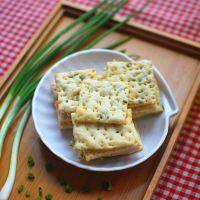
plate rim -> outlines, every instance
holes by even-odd
[[[61,63],[66,61],[66,60],[74,57],[81,54],[85,54],[93,52],[115,53],[125,58],[130,61],[134,59],[121,52],[115,50],[99,49],[90,49],[92,50],[87,50],[79,51],[70,55],[65,57],[57,62],[51,67],[48,70],[44,75],[40,81],[34,93],[33,99],[32,102],[32,112],[33,120],[35,127],[37,133],[41,140],[49,150],[64,161],[71,165],[75,166],[79,168],[92,171],[107,172],[124,170],[133,167],[142,163],[148,159],[160,148],[164,141],[168,133],[169,123],[169,118],[174,115],[178,113],[179,109],[174,95],[170,87],[167,82],[159,71],[154,65],[153,68],[155,73],[157,78],[158,76],[160,80],[165,87],[166,91],[167,91],[171,101],[174,106],[173,110],[171,107],[171,112],[166,115],[166,123],[165,125],[166,127],[164,131],[165,132],[161,138],[160,141],[157,146],[155,146],[148,155],[144,157],[133,163],[127,164],[123,166],[115,167],[115,166],[110,168],[102,167],[100,168],[95,166],[83,165],[83,164],[76,161],[74,161],[65,157],[61,154],[53,149],[44,139],[42,134],[40,134],[40,130],[37,123],[35,111],[36,97],[38,93],[38,91],[44,80],[54,68],[57,68]]]

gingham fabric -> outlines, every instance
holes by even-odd
[[[52,10],[55,6],[58,1],[56,0],[0,0],[0,79],[4,73],[9,67],[20,53],[25,46],[44,21],[46,17],[50,14]]]
[[[200,89],[188,116],[180,135],[177,143],[168,162],[157,187],[152,197],[152,200],[199,200],[200,198]]]
[[[146,25],[153,28],[182,37],[193,41],[200,42],[200,0],[153,0],[149,5],[136,19],[132,19],[133,22],[135,22]],[[129,2],[118,14],[123,17],[140,8],[148,1],[146,0],[129,0]],[[101,0],[68,0],[78,5],[84,5],[88,7],[92,7]]]
[[[196,99],[180,136],[177,144],[171,156],[152,198],[154,200],[169,200],[173,199],[186,200],[200,199],[200,117],[200,92]],[[48,16],[58,1],[56,0],[0,0],[0,79],[6,71],[23,49],[47,16]],[[200,0],[154,0],[145,12],[135,19],[138,22],[191,40],[196,41],[200,41],[200,13],[199,15],[200,4]],[[121,17],[131,12],[132,8],[138,8],[144,5],[145,1],[133,0],[120,12]],[[91,7],[100,0],[68,0]]]
[[[11,65],[15,59],[17,57],[44,20],[54,7],[59,0],[0,0],[0,79],[6,71]],[[200,1],[198,0],[158,0],[154,0],[143,13],[135,19],[132,19],[139,23],[173,34],[186,38],[193,41],[200,42]],[[130,0],[128,4],[120,11],[119,15],[123,17],[136,9],[138,9],[144,5],[147,0]],[[83,5],[91,7],[101,0],[67,0],[79,5]]]

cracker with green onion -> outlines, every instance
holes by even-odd
[[[81,123],[93,123],[114,124],[122,124],[125,122],[128,102],[128,98],[129,88],[128,84],[121,82],[100,81],[96,80],[91,80],[89,79],[82,82],[79,98],[79,103],[76,109],[75,118],[76,122]]]
[[[107,63],[107,65],[104,69],[103,74],[103,78],[112,81],[119,81],[128,82],[130,89],[128,102],[129,106],[133,111],[133,118],[135,118],[150,114],[158,113],[163,110],[160,96],[158,87],[154,75],[151,61],[145,60],[139,60],[141,61],[123,62],[119,62],[115,61]]]
[[[72,114],[73,128],[73,134],[75,142],[73,148],[78,151],[84,160],[88,161],[93,159],[113,156],[118,155],[122,155],[131,153],[142,150],[142,146],[139,134],[132,120],[132,114],[131,109],[128,109],[125,124],[121,125],[99,124],[77,124],[75,121],[75,113]]]
[[[134,153],[138,151],[139,150],[134,148],[136,147],[130,146],[132,147],[127,147],[119,149],[115,149],[107,151],[102,152],[96,151],[83,151],[79,153],[81,157],[82,160],[88,162],[95,159],[100,159],[108,157],[119,156],[126,155]],[[141,150],[140,148],[139,151]]]
[[[66,128],[72,127],[71,117],[71,113],[75,112],[76,108],[78,104],[78,100],[80,91],[80,87],[83,80],[89,78],[94,78],[97,76],[96,71],[96,69],[92,68],[90,69],[80,70],[76,71],[57,73],[55,75],[55,79],[52,83],[52,92],[55,100],[55,104],[58,116],[58,121],[59,127],[63,129]]]

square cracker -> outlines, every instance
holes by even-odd
[[[119,155],[121,154],[121,150],[125,148],[129,149],[134,149],[134,151],[138,151],[142,149],[142,146],[139,134],[135,127],[135,126],[132,120],[132,114],[131,109],[128,109],[127,114],[126,120],[125,124],[121,125],[96,124],[76,124],[75,120],[75,116],[74,112],[72,115],[73,127],[73,134],[75,142],[74,147],[75,150],[84,154],[98,153],[98,156],[103,155],[108,156],[112,156],[112,152],[115,156],[115,152]],[[105,154],[102,153],[104,152]]]
[[[93,151],[84,151],[80,152],[81,159],[84,161],[88,161],[87,162],[95,159],[109,157],[117,156],[122,155],[127,155],[141,150],[143,149],[135,149],[135,147],[131,146],[132,147],[128,147],[119,149],[110,150],[105,152]]]
[[[57,94],[55,82],[54,80],[52,83],[52,91],[54,98],[55,102],[54,103],[57,113],[58,125],[61,129],[65,129],[73,127],[72,126],[71,113],[70,114],[68,113],[59,113],[57,107],[58,109],[57,100]]]
[[[104,81],[93,80],[85,80],[81,86],[81,91],[79,97],[79,104],[77,107],[75,114],[75,118],[76,122],[83,123],[93,123],[114,124],[122,124],[125,122],[128,102],[128,92],[129,94],[128,84],[121,82],[113,82],[102,80]]]
[[[80,86],[83,80],[89,78],[94,78],[97,76],[96,71],[96,69],[92,68],[91,69],[81,70],[68,72],[56,73],[55,75],[55,79],[52,83],[52,92],[54,97],[56,110],[57,110],[58,118],[58,123],[60,128],[63,129],[72,127],[71,114],[71,113],[75,111],[78,104],[79,93],[80,91]]]
[[[106,67],[103,72],[103,78],[113,81],[122,81],[127,82],[130,86],[129,99],[128,101],[129,107],[133,109],[133,118],[140,117],[149,114],[158,113],[163,110],[160,96],[158,87],[154,75],[152,66],[152,62],[147,60],[139,60],[141,61],[123,62],[119,62],[115,61],[111,62],[108,62]]]

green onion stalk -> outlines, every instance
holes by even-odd
[[[131,39],[133,38],[131,36],[127,36],[121,40],[118,41],[114,43],[104,47],[102,48],[109,49],[114,49],[118,47],[119,46],[120,46],[125,43]]]
[[[6,179],[5,183],[0,190],[0,199],[8,199],[12,189],[14,182],[16,173],[16,169],[17,163],[18,153],[20,142],[23,132],[23,131],[25,127],[31,112],[31,101],[28,102],[23,115],[21,119],[17,130],[15,135],[13,145],[11,154],[10,165],[7,179]]]
[[[29,60],[20,74],[18,75],[10,89],[6,98],[0,110],[0,121],[5,113],[5,112],[12,101],[14,99],[12,106],[5,118],[0,131],[0,158],[2,152],[3,144],[5,137],[10,126],[12,122],[17,115],[21,108],[25,105],[28,100],[32,98],[34,91],[37,86],[39,82],[40,78],[35,78],[41,71],[49,62],[66,48],[68,48],[64,54],[64,56],[68,55],[74,52],[79,48],[80,48],[87,42],[90,37],[94,35],[99,29],[110,21],[113,17],[127,2],[127,0],[123,0],[114,4],[115,1],[110,1],[107,5],[106,3],[103,11],[96,13],[97,9],[104,5],[105,1],[104,1],[99,4],[93,9],[80,17],[72,24],[74,25],[70,25],[64,29],[58,34]],[[53,44],[64,34],[76,25],[92,15],[94,15],[90,20],[83,25],[75,32],[69,37],[59,44],[58,44],[53,47]],[[95,40],[95,42],[89,44],[92,46],[98,42],[111,32],[115,30],[128,21],[131,16],[128,16],[126,19],[113,27],[110,32],[108,31],[99,36]],[[113,49],[122,44],[130,38],[125,38],[122,42],[118,42],[107,48]]]
[[[19,83],[23,82],[24,76],[29,70],[29,68],[34,66],[35,62],[51,48],[61,37],[62,36],[68,32],[73,28],[78,25],[85,20],[89,18],[96,13],[99,8],[103,5],[105,4],[106,0],[105,0],[103,1],[102,1],[94,7],[94,8],[82,15],[69,25],[65,28],[62,30],[56,35],[45,45],[39,50],[29,59],[20,73],[14,81],[0,109],[0,121],[1,121],[14,96],[17,94],[21,87],[21,84]]]
[[[48,62],[49,62],[60,53],[63,49],[69,42],[73,40],[73,38],[77,36],[78,35],[80,31],[86,30],[92,25],[97,21],[97,18],[99,21],[99,17],[105,17],[105,15],[101,15],[103,14],[101,12],[99,16],[98,14],[96,19],[90,21],[84,25],[76,32],[71,36],[58,45],[53,48],[48,52],[44,55],[42,56],[34,63],[34,67],[33,67],[27,72],[27,76],[23,78],[23,79],[19,85],[18,83],[17,88],[20,85],[21,90],[23,91],[26,86],[25,84],[24,86],[24,82],[26,82],[26,84],[29,84],[36,75],[41,71],[43,67],[45,67]],[[117,12],[115,11],[116,12],[111,12],[111,14],[109,14],[109,19],[107,18],[106,17],[107,21]],[[103,11],[104,13],[107,8],[108,10],[108,6],[106,6]],[[117,5],[117,8],[118,10],[121,6],[122,5]],[[108,4],[109,6],[113,4],[112,0],[110,4]],[[101,21],[101,18],[100,19]]]
[[[57,40],[62,34],[66,33],[66,30],[69,30],[69,25],[68,28],[61,32],[39,51],[41,53],[36,53],[33,57],[34,59],[28,61],[23,71],[18,75],[10,89],[6,98],[5,102],[1,108],[0,112],[2,117],[13,99],[16,96],[15,100],[5,119],[0,131],[0,158],[2,152],[3,144],[5,137],[10,126],[12,122],[20,110],[27,101],[31,98],[36,87],[39,81],[39,78],[34,79],[34,78],[48,62],[52,60],[58,53],[60,53],[63,48],[73,39],[80,34],[80,31],[84,32],[88,30],[88,28],[94,25],[96,27],[96,23],[98,24],[98,28],[102,27],[105,24],[110,20],[127,1],[123,1],[117,4],[113,4],[114,1],[112,1],[106,6],[105,6],[103,11],[97,14],[68,38],[56,46],[47,51],[48,47],[52,47],[53,41]],[[110,5],[112,7],[110,10]],[[88,14],[84,16],[89,16]],[[95,27],[95,32],[97,29]],[[75,44],[72,44],[72,48],[73,46]]]
[[[19,93],[16,98],[11,108],[6,116],[3,124],[0,131],[0,159],[1,157],[3,145],[4,140],[8,130],[14,119],[22,107],[33,95],[34,91],[38,84],[40,80],[40,78],[38,77],[36,78],[35,78],[33,82],[24,89],[24,91]]]
[[[116,12],[111,12],[111,14],[108,14],[111,5],[115,8],[116,6],[118,11],[123,5],[126,1],[122,1],[123,3],[116,4],[115,7],[113,4],[114,1],[111,1],[108,5],[104,7],[103,11],[97,14],[86,23],[68,38],[55,47],[54,47],[49,50],[50,47],[52,47],[53,42],[54,42],[61,37],[60,36],[70,30],[72,26],[69,25],[68,28],[67,28],[62,31],[57,35],[46,45],[37,53],[32,57],[33,59],[28,61],[24,68],[17,77],[11,87],[0,109],[0,120],[2,119],[8,107],[15,96],[19,91],[24,89],[24,83],[29,84],[32,80],[46,65],[49,62],[55,57],[69,44],[78,39],[77,38],[77,37],[85,33],[88,29],[99,21],[106,17],[107,20],[104,19],[104,23],[108,23],[108,22]],[[85,17],[81,17],[77,19],[80,24],[80,21],[91,15],[94,11],[89,11],[89,14],[84,14]],[[96,9],[100,7],[99,5],[95,7],[97,8],[91,9],[96,11]],[[74,24],[77,24],[77,20],[75,20]],[[109,17],[105,16],[109,15]],[[104,25],[99,26],[100,27]],[[45,51],[40,51],[43,50]]]
[[[128,15],[125,19],[118,23],[110,29],[109,29],[102,34],[100,35],[88,44],[85,48],[85,49],[89,49],[92,48],[99,42],[104,38],[121,27],[123,25],[127,23],[131,18],[136,17],[148,6],[151,1],[152,0],[148,1],[147,2],[147,3],[137,11],[132,14],[132,13]],[[118,43],[113,46],[112,45],[105,48],[113,49],[122,44]],[[128,36],[127,41],[132,37],[129,38]]]
[[[76,41],[74,43],[70,48],[68,48],[66,52],[65,52],[63,57],[64,57],[68,55],[69,55],[75,51],[80,47],[84,45],[84,44],[90,37],[94,35],[94,33],[111,20],[113,17],[121,8],[122,7],[129,1],[126,0],[125,1],[121,1],[119,4],[119,7],[116,7],[112,12],[108,13],[108,15],[102,20],[93,27],[83,36],[82,36]]]

